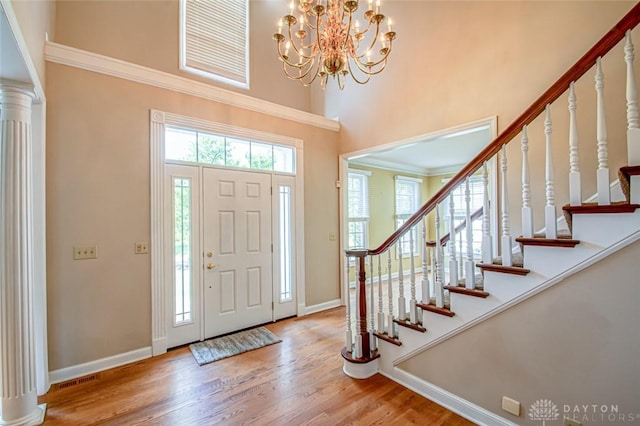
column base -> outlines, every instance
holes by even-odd
[[[371,357],[356,358],[352,358],[352,353],[343,348],[342,351],[342,357],[344,358],[343,371],[349,377],[357,379],[364,379],[374,376],[378,371],[378,359],[380,356],[377,352],[373,352]]]
[[[22,418],[15,420],[10,421],[6,421],[0,418],[0,426],[34,426],[43,424],[45,419],[47,405],[46,404],[40,404],[36,407],[32,413]]]

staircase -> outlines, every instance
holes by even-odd
[[[345,345],[342,351],[345,373],[355,378],[367,378],[379,372],[402,383],[403,374],[398,365],[472,327],[524,301],[640,239],[640,132],[631,30],[640,22],[639,3],[608,33],[501,134],[472,160],[379,247],[373,249],[346,251],[347,260],[356,263],[358,280],[354,304],[347,302]],[[626,91],[626,116],[611,120],[604,103],[605,84],[602,60],[620,42],[624,45]],[[619,196],[613,191],[608,161],[607,125],[625,125],[628,164],[618,171]],[[552,146],[560,140],[565,145],[566,135],[553,134],[552,109],[568,108],[569,149],[563,160],[569,169],[569,182],[555,182],[554,161],[560,164]],[[579,101],[576,87],[589,71],[595,90],[595,105],[579,105],[597,110],[595,123],[579,123],[576,112]],[[535,135],[545,142],[544,183],[530,181],[529,150],[532,129],[543,128],[543,135]],[[470,205],[469,177],[480,174],[485,187],[483,207],[472,213]],[[460,187],[465,195],[466,220],[455,224],[452,192]],[[588,174],[594,174],[598,189],[593,202],[583,202],[582,180]],[[517,199],[521,199],[521,235],[511,235],[512,224],[509,209]],[[500,173],[499,200],[490,200],[488,186],[489,173]],[[586,126],[595,126],[598,140],[594,142],[579,140],[579,130]],[[595,164],[580,164],[580,149],[597,151]],[[555,184],[569,186],[569,200],[556,200]],[[476,221],[482,222],[482,241],[474,243],[472,224]],[[511,148],[519,144],[522,162],[507,157],[507,144]],[[508,180],[510,168],[521,169],[521,183]],[[544,205],[533,205],[532,193],[544,193]],[[427,241],[429,221],[435,223],[435,241]],[[491,214],[500,217],[499,229],[491,229]],[[544,227],[534,231],[534,218],[543,218]],[[397,286],[392,277],[391,270],[398,270]],[[449,229],[443,229],[443,218],[448,216]],[[500,170],[489,169],[492,159]],[[410,255],[402,252],[408,241]],[[414,241],[414,235],[422,235],[420,241]],[[348,283],[344,294],[349,295]],[[499,244],[499,253],[493,252]]]

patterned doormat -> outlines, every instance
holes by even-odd
[[[222,359],[270,345],[283,341],[267,329],[262,327],[255,328],[220,337],[211,339],[201,342],[194,343],[188,346],[199,365],[204,365]]]

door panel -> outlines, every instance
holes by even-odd
[[[240,171],[203,168],[203,249],[214,253],[210,259],[205,259],[204,278],[204,300],[205,338],[211,337],[273,320],[272,303],[271,206],[271,175]]]

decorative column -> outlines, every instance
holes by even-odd
[[[38,425],[44,422],[46,406],[37,404],[34,329],[33,237],[32,165],[32,146],[31,123],[33,92],[29,89],[9,84],[0,83],[0,90],[0,376],[0,425]]]

